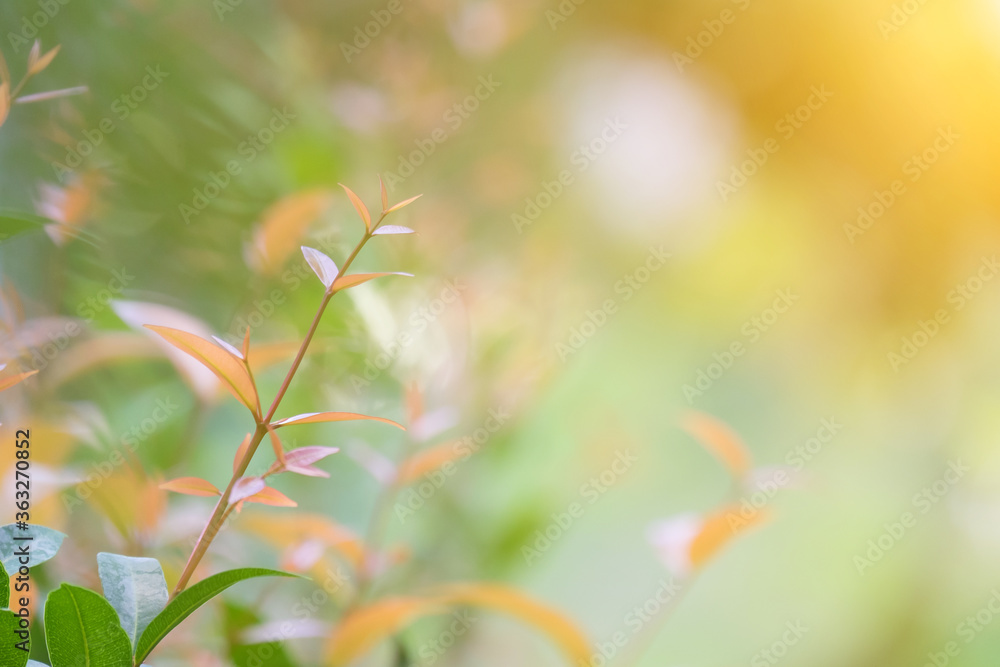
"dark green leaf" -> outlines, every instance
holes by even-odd
[[[0,608],[5,608],[9,607],[10,589],[9,575],[1,563],[0,566]]]
[[[95,592],[79,587],[65,584],[48,595],[44,611],[49,658],[53,667],[132,667],[131,649],[126,632],[119,626],[117,614],[111,605]]]
[[[169,594],[161,566],[156,559],[129,557],[107,553],[99,553],[97,557],[99,574],[101,579],[105,597],[116,611],[133,649],[147,626],[165,607],[169,598]]]
[[[297,575],[267,569],[255,568],[244,568],[224,572],[211,576],[177,595],[167,606],[149,625],[140,637],[136,652],[136,661],[141,662],[169,632],[192,613],[208,601],[234,584],[247,579],[266,576],[294,577]]]
[[[18,648],[16,644],[22,641],[26,642],[21,646],[30,647],[29,640],[21,638],[14,634],[18,629],[19,619],[12,611],[4,610],[0,612],[0,663],[5,667],[23,667],[27,664],[29,652]]]

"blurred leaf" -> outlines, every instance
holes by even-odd
[[[341,619],[327,643],[325,651],[326,660],[324,664],[334,667],[344,666],[364,655],[382,641],[390,637],[418,618],[425,615],[446,613],[447,608],[434,598],[394,597],[380,600],[351,612]]]
[[[233,464],[233,472],[236,473],[239,465],[246,453],[252,440],[252,434],[248,433],[238,448],[234,457]]]
[[[373,232],[373,235],[382,235],[405,234],[412,234],[416,232],[413,229],[402,226],[387,225],[380,227]]]
[[[742,478],[752,465],[750,455],[746,446],[740,437],[724,423],[709,415],[697,412],[690,412],[681,420],[681,426],[690,434],[706,449],[722,462],[737,479]]]
[[[0,127],[4,124],[9,113],[11,104],[9,84],[5,82],[0,84]]]
[[[9,208],[0,207],[0,241],[28,231],[43,231],[46,226],[55,223],[51,219],[33,214]],[[4,84],[0,84],[0,126],[6,114],[4,110],[4,103],[9,104],[9,88],[5,88]]]
[[[418,195],[408,199],[396,204],[390,208],[385,211],[386,214],[397,211],[402,208],[410,204],[420,198],[423,195]]]
[[[260,417],[260,407],[256,387],[245,365],[217,346],[202,338],[187,332],[166,327],[146,324],[145,327],[157,333],[173,345],[195,358],[212,371],[230,390],[256,417]]]
[[[15,524],[8,524],[0,527],[0,561],[7,572],[16,572],[19,566],[24,564],[20,562],[15,554],[18,546],[24,544],[27,537],[31,537],[31,547],[27,567],[34,567],[51,559],[57,554],[66,536],[62,533],[43,526],[30,524],[27,530],[19,530]]]
[[[135,647],[138,639],[149,624],[167,605],[169,598],[167,586],[161,565],[156,559],[123,556],[109,553],[98,553],[97,558],[99,574],[105,596],[117,613],[122,627],[128,636],[131,647]]]
[[[15,644],[22,640],[15,634],[19,629],[20,618],[13,612],[5,609],[0,612],[0,636],[2,640],[0,644],[0,665],[14,667],[24,667],[28,662],[29,652],[16,647]],[[30,648],[30,637],[26,642]]]
[[[382,422],[396,427],[402,430],[407,430],[401,425],[394,421],[388,419],[347,412],[323,412],[319,413],[306,413],[283,419],[272,423],[275,428],[288,425],[327,422],[334,422],[360,420],[370,420]]]
[[[44,607],[44,617],[49,656],[53,667],[132,667],[132,652],[128,637],[119,624],[117,614],[110,604],[95,592],[64,583],[60,588],[49,594]]]
[[[331,289],[335,291],[346,289],[366,282],[381,277],[393,275],[399,275],[413,278],[413,274],[400,272],[383,272],[377,273],[358,274],[343,276],[335,281]]]
[[[742,517],[740,505],[732,505],[723,508],[705,518],[700,529],[691,542],[689,550],[691,564],[695,569],[703,566],[739,534],[752,527],[763,523],[768,517],[764,511],[756,511],[748,518]]]
[[[330,203],[331,193],[326,190],[309,190],[284,197],[265,211],[254,235],[253,243],[247,258],[250,266],[260,273],[272,275],[279,271],[298,245],[309,225],[320,216]]]
[[[58,45],[43,55],[38,59],[36,50],[40,48],[40,42],[36,41],[32,51],[35,58],[29,58],[28,75],[33,76],[39,74],[48,67],[61,49],[61,45]]]
[[[577,626],[562,613],[529,597],[517,590],[497,584],[479,583],[447,585],[440,591],[441,599],[449,604],[466,604],[490,609],[511,615],[537,628],[549,636],[566,654],[574,664],[590,664],[592,653],[590,643]]]
[[[301,249],[306,260],[309,265],[325,287],[329,288],[337,277],[339,271],[338,268],[332,259],[320,251],[309,247],[303,246]]]
[[[380,192],[382,209],[383,213],[385,212],[388,207],[388,193],[385,184],[380,174],[379,179]]]
[[[417,453],[402,462],[399,467],[398,483],[407,484],[418,480],[426,474],[458,459],[465,455],[465,450],[456,446],[456,442],[448,442]]]
[[[20,373],[0,379],[0,392],[16,385],[39,372],[36,370],[29,371]]]
[[[213,485],[209,482],[203,479],[195,477],[182,477],[160,484],[158,488],[168,491],[189,495],[210,497],[213,496],[221,496],[221,492]]]
[[[169,632],[195,611],[211,599],[236,583],[252,578],[269,576],[284,577],[296,577],[296,575],[278,571],[258,568],[244,568],[224,572],[214,575],[194,585],[177,595],[160,614],[155,617],[140,637],[136,651],[136,662],[142,662]]]
[[[254,495],[266,488],[266,483],[259,477],[243,477],[236,482],[228,500],[229,503],[233,504],[237,503]]]
[[[272,487],[266,487],[246,500],[246,502],[256,503],[279,507],[298,507],[297,503]]]
[[[363,221],[366,227],[366,231],[370,231],[371,227],[371,217],[368,210],[360,198],[349,188],[345,184],[340,184],[347,194],[349,199]]]
[[[291,515],[258,512],[243,517],[239,525],[240,529],[258,536],[277,548],[283,549],[289,546],[313,540],[317,540],[340,553],[355,567],[359,566],[364,556],[364,548],[362,540],[350,529],[323,515],[317,514],[299,513]]]

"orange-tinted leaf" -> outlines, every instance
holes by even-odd
[[[257,416],[260,415],[259,401],[253,381],[246,367],[229,353],[208,341],[197,336],[177,329],[146,324],[145,327],[157,333],[174,346],[192,356],[214,373],[241,402]]]
[[[382,599],[350,613],[342,618],[328,641],[326,649],[326,664],[332,667],[344,667],[368,652],[382,641],[395,634],[421,616],[445,613],[447,609],[434,599],[411,597],[392,597]]]
[[[740,437],[724,423],[709,415],[697,412],[690,412],[682,419],[681,426],[727,467],[736,478],[742,478],[751,466],[751,458],[746,446]]]
[[[457,460],[466,455],[465,451],[457,446],[457,442],[451,442],[436,446],[416,454],[407,459],[399,465],[398,483],[403,484],[412,483],[427,474]]]
[[[266,488],[266,484],[262,478],[258,477],[243,477],[237,481],[232,490],[228,499],[229,504],[238,503],[251,497],[260,492]]]
[[[737,505],[730,505],[706,517],[690,545],[690,562],[695,569],[704,565],[738,534],[765,521],[768,517],[765,511],[756,511],[747,519],[741,512],[741,507]]]
[[[360,198],[349,188],[345,184],[340,184],[347,194],[349,199],[363,221],[367,230],[371,230],[371,217],[368,210]]]
[[[33,76],[40,73],[49,66],[58,53],[62,45],[58,45],[43,55],[35,62],[29,66],[29,75]]]
[[[388,419],[347,412],[322,412],[320,413],[307,413],[298,415],[280,420],[271,424],[274,428],[294,424],[299,424],[361,420],[373,420],[389,424],[403,430],[407,430],[403,426],[396,422]]]
[[[0,392],[18,384],[27,378],[38,373],[38,370],[29,371],[20,373],[4,378],[0,378]]]
[[[257,345],[249,352],[248,360],[252,368],[256,371],[284,360],[293,358],[300,346],[300,342],[286,342],[268,343]],[[321,347],[322,341],[315,341],[313,344],[313,350]]]
[[[234,474],[237,470],[239,465],[246,453],[252,439],[252,435],[248,433],[245,437],[234,456],[233,467]]]
[[[0,83],[0,126],[3,125],[8,115],[10,108],[10,92],[9,83],[5,82]]]
[[[440,593],[442,599],[450,604],[467,604],[490,609],[511,615],[535,627],[547,635],[562,649],[573,664],[590,664],[591,656],[591,647],[589,641],[573,622],[560,612],[514,589],[501,585],[485,583],[471,583],[450,585],[443,588]]]
[[[184,477],[162,483],[158,487],[164,490],[171,491],[187,495],[202,496],[220,496],[221,492],[213,485],[209,482],[203,479],[195,477]]]
[[[404,226],[386,225],[380,227],[373,232],[373,235],[411,234],[416,232],[412,229]]]
[[[396,204],[390,208],[386,210],[387,214],[398,210],[406,206],[420,198],[423,195],[418,195],[401,202]]]
[[[265,487],[264,489],[246,499],[246,502],[263,504],[272,506],[283,507],[298,507],[297,503],[272,487]]]
[[[339,271],[337,266],[330,257],[318,250],[304,246],[301,249],[306,261],[325,287],[329,288],[333,283],[337,277]]]
[[[388,207],[388,194],[383,180],[381,176],[379,176],[380,191],[382,208],[383,214]]]
[[[309,190],[284,197],[265,211],[254,235],[252,245],[248,250],[247,260],[251,267],[262,274],[274,274],[278,272],[298,246],[309,225],[320,216],[330,203],[331,195],[328,190]]]
[[[44,379],[48,386],[59,386],[87,372],[113,364],[138,359],[163,358],[159,348],[150,337],[137,335],[130,332],[112,332],[78,342],[60,355],[60,363],[48,366]]]
[[[267,426],[268,433],[276,459],[281,464],[285,464],[285,458],[284,447],[275,429],[276,424],[272,424]]]
[[[346,289],[377,278],[392,275],[400,275],[409,277],[413,277],[413,274],[398,272],[383,272],[379,273],[355,274],[341,277],[334,282],[331,289],[335,291]]]
[[[295,516],[290,516],[261,513],[254,513],[241,520],[240,529],[253,533],[279,549],[285,549],[288,545],[313,540],[319,540],[328,547],[338,551],[354,568],[361,567],[365,554],[363,542],[353,531],[325,516],[317,514],[302,514]]]

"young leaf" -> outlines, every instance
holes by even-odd
[[[699,531],[694,537],[689,547],[690,561],[694,569],[702,567],[735,537],[742,532],[767,520],[768,514],[764,511],[757,511],[749,518],[744,518],[739,505],[730,505],[710,515],[705,518]]]
[[[313,464],[333,454],[339,452],[339,448],[332,447],[310,446],[295,449],[286,454],[283,471],[291,472],[307,476],[330,478],[329,472],[313,467]]]
[[[212,337],[218,345],[222,347],[236,358],[242,361],[246,358],[242,351],[240,351],[224,340],[218,337],[213,335]]]
[[[405,234],[412,234],[416,232],[412,229],[404,226],[386,225],[380,227],[373,232],[373,235],[382,235]]]
[[[440,592],[441,598],[447,603],[453,605],[464,604],[487,608],[514,616],[544,632],[562,649],[573,664],[589,664],[591,660],[591,644],[573,622],[560,612],[531,598],[516,590],[501,585],[481,583],[447,585]]]
[[[234,486],[228,501],[230,504],[234,504],[253,496],[266,488],[266,483],[259,477],[242,477]]]
[[[148,324],[144,326],[160,335],[168,342],[196,359],[208,368],[226,385],[236,398],[252,411],[256,417],[260,415],[259,401],[254,383],[245,365],[217,346],[198,336],[176,329]]]
[[[388,195],[387,190],[381,175],[379,175],[379,182],[382,208],[383,214],[388,207]]]
[[[332,285],[338,274],[338,268],[332,259],[320,251],[310,247],[302,246],[301,249],[306,260],[309,265],[325,287],[328,288]]]
[[[406,484],[418,480],[426,474],[449,464],[466,455],[466,449],[457,446],[459,442],[449,442],[417,453],[410,457],[400,464],[397,480],[399,484]]]
[[[14,645],[23,640],[15,633],[22,629],[19,626],[20,620],[14,612],[5,609],[0,612],[0,636],[2,640],[0,644],[0,663],[5,667],[23,667],[28,664],[28,652]],[[30,638],[24,640],[24,646],[30,646]]]
[[[691,412],[683,418],[681,424],[682,428],[699,441],[701,445],[711,453],[728,468],[732,475],[738,479],[742,478],[752,465],[750,456],[746,446],[738,435],[724,423],[709,415],[697,412]]]
[[[346,289],[369,281],[381,277],[393,275],[399,275],[413,278],[413,274],[401,272],[382,272],[378,273],[356,274],[343,276],[335,281],[331,288],[334,291]]]
[[[41,40],[36,39],[32,45],[28,55],[28,67],[29,73],[32,66],[37,62],[40,55],[41,49]]]
[[[261,222],[255,232],[252,244],[247,253],[247,261],[253,269],[264,274],[274,274],[279,272],[300,242],[310,223],[320,216],[330,203],[331,193],[326,190],[308,190],[284,197],[264,212]]]
[[[170,598],[163,572],[159,562],[152,558],[129,557],[108,553],[97,553],[98,569],[105,597],[115,610],[133,648],[144,630],[149,624],[165,607]]]
[[[161,483],[158,488],[165,490],[188,495],[209,497],[214,496],[220,496],[221,492],[213,485],[209,482],[203,479],[195,477],[184,477]]]
[[[0,83],[0,127],[4,124],[9,112],[11,103],[10,96],[10,86],[8,82]]]
[[[426,615],[447,613],[447,609],[435,599],[411,597],[394,597],[380,600],[350,613],[341,620],[328,641],[326,649],[326,663],[331,667],[342,667],[348,665],[371,650],[381,641],[390,637],[418,618]]]
[[[135,662],[140,664],[169,632],[200,607],[211,599],[236,583],[252,578],[268,576],[289,577],[297,577],[293,574],[260,568],[245,568],[223,572],[212,576],[186,589],[169,602],[165,609],[152,620],[141,636],[136,649]]]
[[[29,561],[26,565],[30,568],[47,561],[56,555],[66,535],[47,527],[36,525],[30,525],[27,530],[19,530],[14,523],[0,527],[0,561],[7,572],[16,572],[18,567],[25,564],[20,562],[15,552],[20,546],[25,544],[28,537],[32,538],[30,544]]]
[[[249,360],[250,345],[250,325],[246,328],[242,345],[242,356],[244,360]]]
[[[233,472],[236,472],[240,463],[245,455],[252,439],[252,435],[248,433],[238,448],[234,457],[233,466]]]
[[[0,378],[0,392],[7,389],[38,373],[38,370],[33,370],[13,375],[5,378]]]
[[[423,195],[418,195],[401,202],[396,204],[390,208],[385,211],[386,214],[396,211],[406,206],[420,198]]]
[[[64,583],[60,588],[50,593],[44,607],[44,616],[49,657],[53,667],[132,667],[132,652],[128,637],[118,622],[118,616],[110,604],[95,592]]]
[[[246,500],[246,502],[255,503],[279,507],[298,507],[297,503],[272,487],[266,487]]]
[[[58,45],[30,64],[28,70],[28,75],[33,76],[40,73],[49,66],[58,53],[62,45]],[[35,43],[40,47],[40,42]]]
[[[345,184],[340,184],[347,194],[349,199],[363,221],[367,230],[371,230],[371,217],[369,212],[359,197],[349,188]]]
[[[359,420],[372,420],[382,422],[396,427],[402,430],[407,430],[403,426],[393,421],[388,419],[347,412],[323,412],[319,413],[306,413],[283,419],[272,423],[271,426],[275,428],[293,424],[301,424],[325,422],[333,422]]]

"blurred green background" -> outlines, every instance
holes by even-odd
[[[992,0],[633,2],[403,0],[327,3],[6,0],[0,8],[1,48],[17,81],[34,37],[62,51],[25,93],[86,86],[87,93],[14,106],[0,133],[0,206],[61,224],[10,226],[0,246],[4,294],[4,361],[34,369],[32,358],[76,320],[81,327],[25,387],[2,395],[5,430],[25,421],[45,430],[51,524],[72,534],[74,545],[44,571],[47,578],[94,582],[93,553],[114,549],[159,556],[175,577],[210,501],[173,497],[160,525],[135,538],[132,515],[115,521],[93,501],[68,511],[62,498],[166,400],[176,406],[142,438],[130,464],[159,479],[196,474],[225,485],[235,447],[251,424],[235,401],[200,398],[168,362],[140,345],[109,299],[166,306],[199,319],[215,335],[239,336],[249,318],[254,344],[295,342],[304,333],[322,292],[296,253],[270,274],[253,262],[255,234],[269,206],[296,192],[335,188],[331,205],[302,235],[288,230],[287,244],[320,246],[340,262],[363,229],[337,183],[349,184],[374,209],[381,174],[393,202],[424,193],[391,222],[416,228],[418,236],[378,238],[358,260],[357,270],[411,271],[417,277],[367,284],[335,300],[281,413],[344,409],[404,420],[404,388],[415,383],[447,429],[436,441],[472,435],[494,410],[511,415],[412,518],[387,522],[391,542],[409,543],[413,558],[384,584],[399,590],[428,581],[491,579],[515,584],[564,609],[597,641],[608,641],[670,575],[647,538],[655,522],[685,512],[710,512],[733,493],[726,472],[677,426],[687,409],[711,413],[742,434],[759,466],[785,465],[829,418],[843,426],[769,503],[771,522],[741,538],[709,565],[648,644],[640,665],[993,665],[1000,646],[1000,627],[984,609],[999,585],[1000,284],[996,283],[1000,74],[1000,4]],[[295,444],[338,445],[353,453],[324,462],[333,478],[275,483],[301,506],[364,533],[379,486],[356,460],[398,459],[405,439],[375,425],[321,425],[294,431]],[[407,634],[417,665],[560,665],[560,657],[531,631],[490,616],[435,661],[415,655],[439,630],[431,620]],[[638,460],[539,557],[527,564],[523,549],[626,449]],[[235,532],[220,537],[215,563],[279,563],[280,553]],[[179,664],[217,665],[224,618],[186,626],[203,650]],[[872,547],[908,511],[917,519],[870,568],[857,565]],[[270,592],[258,616],[279,620],[305,588]],[[955,461],[969,469],[926,508],[915,495],[942,478]],[[790,623],[809,630],[779,658],[765,655]],[[287,369],[287,357],[257,376],[268,401]],[[285,648],[312,665],[317,639],[301,639]],[[74,356],[79,345],[119,335]]]

